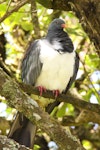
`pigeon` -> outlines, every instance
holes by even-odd
[[[79,66],[79,58],[77,53],[75,52],[73,44],[71,39],[68,34],[63,30],[66,26],[65,22],[62,19],[56,18],[51,23],[48,28],[47,34],[44,38],[38,39],[32,42],[31,43],[28,48],[26,53],[22,61],[21,70],[22,81],[26,84],[32,85],[37,88],[38,88],[40,92],[40,96],[43,95],[41,94],[47,90],[48,90],[52,91],[56,99],[58,97],[60,93],[66,93],[69,89],[74,81],[75,81]],[[34,144],[34,138],[36,131],[36,125],[32,124],[28,119],[19,113],[18,113],[8,136],[21,144],[22,144],[28,147],[32,148]]]

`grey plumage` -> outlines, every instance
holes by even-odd
[[[24,55],[24,59],[23,59],[21,67],[22,72],[21,76],[22,74],[22,78],[23,82],[27,84],[34,85],[38,76],[39,76],[42,66],[42,62],[41,64],[39,57],[40,51],[40,46],[38,41],[37,40],[34,42],[32,42],[28,48],[28,50],[25,56]]]

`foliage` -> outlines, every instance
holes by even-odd
[[[49,24],[53,18],[58,17],[58,16],[66,21],[67,25],[66,31],[68,32],[73,41],[75,49],[78,53],[80,58],[80,68],[78,73],[76,82],[75,83],[72,88],[74,88],[79,95],[85,100],[89,102],[98,103],[100,103],[100,96],[99,98],[100,90],[100,60],[98,56],[95,52],[94,50],[95,48],[91,42],[88,38],[87,34],[84,32],[78,20],[72,12],[57,11],[49,9],[44,8],[44,7],[37,3],[37,16],[39,23],[40,29],[40,33],[41,37],[45,36]],[[34,26],[37,26],[37,24],[33,26],[31,16],[31,4],[27,4],[22,7],[16,12],[14,12],[2,22],[0,24],[0,34],[4,36],[6,40],[6,44],[3,46],[6,47],[6,56],[5,63],[10,69],[17,79],[20,80],[20,64],[24,54],[27,46],[32,39],[34,40],[35,36]],[[69,126],[73,134],[75,134],[81,141],[84,147],[88,150],[93,150],[91,149],[99,150],[100,148],[100,143],[99,145],[100,140],[95,138],[95,133],[98,135],[100,131],[100,127],[98,124],[92,123],[89,122],[81,125],[81,121],[79,126],[74,123],[76,122],[73,122],[71,126]],[[69,120],[67,122],[69,121],[69,124],[72,116],[75,120],[81,112],[82,111],[75,108],[75,107],[70,104],[67,104],[61,103],[59,107],[54,111],[53,116],[58,119],[63,120],[64,117],[67,116]],[[10,10],[11,10],[17,5],[17,1],[11,1],[13,2],[6,0],[8,1],[2,1],[0,5],[0,17],[1,17]],[[5,116],[7,120],[8,119],[11,119],[13,114],[15,113],[15,110],[10,108],[7,106],[5,110],[6,113],[0,111],[0,116]],[[48,143],[51,139],[47,137],[49,136],[44,134],[45,139],[46,139]],[[4,104],[5,103],[5,99],[1,97],[0,98]],[[39,148],[39,146],[35,146],[35,150]],[[1,104],[3,103],[0,103],[0,110],[2,106]],[[37,134],[41,135],[40,133]],[[3,48],[2,51],[4,50]]]

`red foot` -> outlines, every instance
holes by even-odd
[[[40,96],[42,96],[43,92],[46,92],[46,88],[42,87],[43,86],[39,86],[37,87],[40,93]]]
[[[53,90],[53,93],[56,99],[59,95],[60,93],[60,91],[59,90]]]

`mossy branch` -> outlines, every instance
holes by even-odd
[[[0,150],[15,150],[13,149],[20,150],[32,150],[28,148],[23,145],[19,145],[18,143],[13,140],[6,137],[7,136],[0,135]]]

